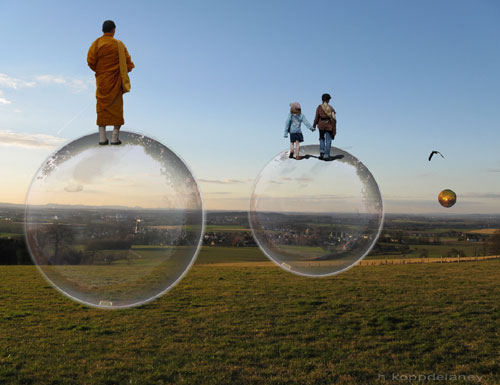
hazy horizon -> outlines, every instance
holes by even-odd
[[[74,206],[70,205],[52,204],[50,203],[46,205],[36,206],[30,206],[34,208],[48,208],[65,210],[74,208],[95,209],[118,210],[127,210],[131,211],[135,210],[154,211],[188,211],[190,210],[177,209],[155,208],[147,208],[135,206],[134,207],[120,206],[110,206],[82,205]],[[500,213],[463,213],[443,212],[439,213],[433,212],[411,213],[397,212],[384,212],[384,216],[416,216],[439,217],[458,217],[481,216],[485,217],[490,216],[500,216]],[[293,215],[308,215],[306,214],[316,215],[320,214],[325,216],[329,216],[333,214],[357,215],[359,213],[353,212],[340,212],[308,211],[265,211],[261,213]],[[207,213],[242,213],[249,214],[248,210],[214,209],[203,210]],[[0,202],[0,208],[8,208],[14,206],[19,209],[24,210],[27,206],[24,204],[19,204],[4,202]]]

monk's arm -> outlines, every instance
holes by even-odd
[[[127,65],[127,71],[130,72],[135,66],[131,59],[131,57],[126,47],[124,45],[126,61]]]
[[[96,71],[97,59],[95,52],[96,50],[96,46],[97,42],[95,41],[94,41],[89,49],[87,57],[87,61],[88,65],[94,72]]]

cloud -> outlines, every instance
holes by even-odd
[[[295,178],[296,181],[303,182],[307,182],[312,181],[312,178],[304,177],[299,177]]]
[[[79,192],[83,191],[83,185],[79,184],[70,184],[63,189],[67,192]]]
[[[44,74],[46,75],[39,75],[35,77],[38,82],[42,84],[49,85],[63,85],[71,88],[77,91],[85,90],[89,88],[89,84],[92,82],[90,78],[85,80],[80,79],[68,78],[58,75]]]
[[[215,180],[203,179],[199,179],[199,182],[205,183],[220,184],[228,185],[229,184],[243,184],[248,182],[252,180],[250,179],[241,180],[233,179]]]
[[[280,181],[270,180],[267,182],[271,184],[282,185],[286,183],[284,182],[293,182],[295,187],[297,183],[302,187],[308,187],[308,186],[306,182],[310,182],[314,180],[313,179],[308,177],[287,177],[282,176],[278,177],[278,179]]]
[[[57,146],[61,143],[66,141],[66,139],[53,136],[49,135],[39,134],[16,133],[6,130],[3,131],[0,131],[0,145],[7,146],[27,147],[32,148],[53,148]]]
[[[326,203],[334,201],[344,201],[357,202],[356,198],[350,195],[340,195],[318,194],[314,195],[302,194],[297,194],[297,195],[286,197],[262,196],[258,198],[263,201],[279,201],[283,202],[288,201],[293,202],[297,201],[300,205],[302,203],[319,202],[324,202]]]
[[[94,154],[90,154],[78,162],[73,169],[73,177],[75,181],[84,184],[93,184],[102,183],[102,179],[109,171],[106,165],[117,163],[117,154],[114,152],[100,151]]]
[[[277,178],[282,181],[290,181],[305,182],[309,182],[313,180],[312,178],[306,177],[287,177],[281,176]],[[280,182],[276,182],[274,183],[278,183]]]
[[[65,84],[66,82],[66,80],[62,77],[54,75],[38,75],[40,76],[36,76],[36,78],[39,82],[48,84],[52,83],[59,84]]]
[[[0,73],[0,86],[6,87],[8,88],[17,89],[25,87],[34,87],[37,83],[32,81],[27,81],[20,79],[11,77],[5,74]]]
[[[468,192],[466,193],[460,194],[460,197],[465,198],[479,198],[496,199],[500,199],[500,193],[493,192],[483,193],[472,192]]]
[[[223,191],[220,191],[216,192],[207,192],[203,194],[205,195],[230,195],[233,193],[231,192]]]
[[[3,93],[0,89],[0,105],[6,105],[11,104],[11,101],[5,98]]]
[[[68,87],[76,91],[88,90],[90,84],[93,84],[93,79],[90,77],[83,79],[73,78],[50,74],[45,74],[34,76],[35,81],[11,77],[9,75],[0,73],[0,87],[4,87],[17,90],[22,88],[31,87],[42,85],[49,86],[56,85]]]
[[[486,171],[490,172],[495,173],[500,173],[500,168],[496,169],[489,169]]]
[[[438,207],[437,199],[433,200],[413,198],[407,197],[409,198],[395,198],[397,199],[389,198],[384,198],[384,204],[387,205],[399,206],[414,207]]]

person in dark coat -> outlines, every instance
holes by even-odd
[[[328,93],[322,94],[322,104],[317,107],[316,113],[313,125],[314,128],[318,127],[320,136],[319,135],[320,147],[320,159],[328,160],[330,157],[331,142],[334,138],[336,134],[336,110],[328,104],[332,97]]]

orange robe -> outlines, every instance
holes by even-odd
[[[123,97],[122,82],[119,65],[118,42],[113,37],[111,33],[104,33],[102,36],[94,41],[89,49],[87,59],[88,65],[95,73],[97,90],[96,95],[97,103],[96,107],[97,113],[97,125],[101,126],[114,125],[124,125],[123,108]],[[135,67],[128,52],[125,46],[125,54],[128,73]]]

